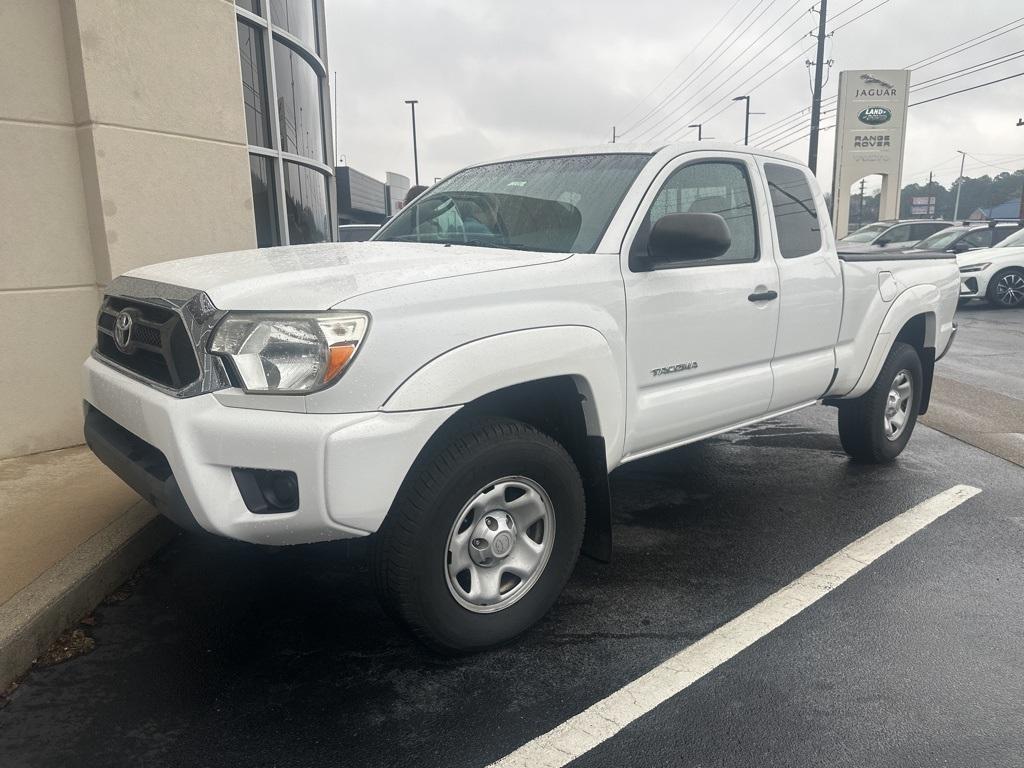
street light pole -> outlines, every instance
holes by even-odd
[[[699,124],[694,124],[687,126],[690,128],[697,128],[698,132],[698,142],[702,141],[702,124],[698,123]]]
[[[964,151],[957,150],[962,156],[961,161],[960,172],[958,177],[953,219],[955,223],[958,219],[958,214],[961,190],[963,183],[963,178],[966,155]]]
[[[732,101],[745,101],[745,120],[744,141],[744,145],[749,145],[749,134],[750,106],[750,96],[748,95],[742,96],[734,97]]]
[[[411,109],[412,125],[412,132],[414,159],[414,167],[415,185],[419,186],[418,157],[416,127],[416,112],[415,107],[419,100],[406,100],[405,103],[410,105]]]

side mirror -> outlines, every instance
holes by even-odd
[[[872,244],[878,247],[884,247],[890,244],[891,240],[886,239],[881,239],[877,240]]]
[[[731,245],[731,236],[725,221],[720,215],[712,213],[680,213],[663,215],[654,225],[649,235],[646,255],[642,255],[640,267],[644,269],[655,269],[662,265],[686,261],[699,261],[713,259],[726,253]]]
[[[961,240],[955,243],[954,244],[951,249],[954,253],[962,253],[970,250],[970,245],[966,242]]]

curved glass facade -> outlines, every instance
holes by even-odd
[[[330,134],[328,102],[327,65],[319,51],[326,51],[322,0],[236,0],[239,48],[246,127],[249,147],[256,234],[259,247],[333,240],[336,205],[333,177],[333,153],[326,139]]]

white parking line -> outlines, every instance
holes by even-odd
[[[874,529],[766,599],[611,695],[494,763],[491,768],[559,768],[589,751],[665,701],[675,695],[795,616],[915,533],[981,491],[971,486],[957,485],[921,503]]]

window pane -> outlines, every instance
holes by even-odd
[[[962,239],[971,247],[987,247],[991,246],[992,232],[988,227],[982,229],[980,228],[969,233]]]
[[[284,166],[285,170],[285,190],[290,244],[298,244],[329,241],[331,236],[327,187],[327,179],[325,175],[308,167],[286,162]]]
[[[236,5],[240,8],[247,10],[257,15],[260,15],[260,4],[259,0],[236,0]]]
[[[313,50],[319,52],[317,44],[316,27],[316,13],[315,0],[270,0],[271,20],[273,24],[286,30],[301,40]]]
[[[595,251],[621,201],[650,157],[644,154],[601,154],[543,158],[495,163],[466,169],[430,188],[391,220],[378,239],[425,242],[468,242],[487,247],[570,253]]]
[[[643,230],[637,240],[646,249],[646,240],[651,228],[662,216],[675,213],[716,213],[726,221],[732,241],[729,250],[713,261],[756,261],[758,257],[755,216],[752,208],[750,187],[745,167],[731,163],[707,162],[684,166],[670,176],[653,202]]]
[[[280,42],[274,41],[274,59],[282,150],[323,162],[324,156],[321,101],[319,79],[313,69],[302,57]]]
[[[274,184],[273,159],[257,155],[250,155],[250,166],[256,230],[258,247],[268,247],[282,244],[279,234],[276,210],[276,193]]]
[[[821,237],[815,201],[805,174],[797,168],[770,163],[765,165],[765,173],[769,186],[781,253],[784,258],[793,258],[817,252],[821,247]]]
[[[266,86],[263,36],[262,31],[239,21],[238,26],[239,46],[245,117],[249,144],[266,147],[271,147],[267,90]]]

